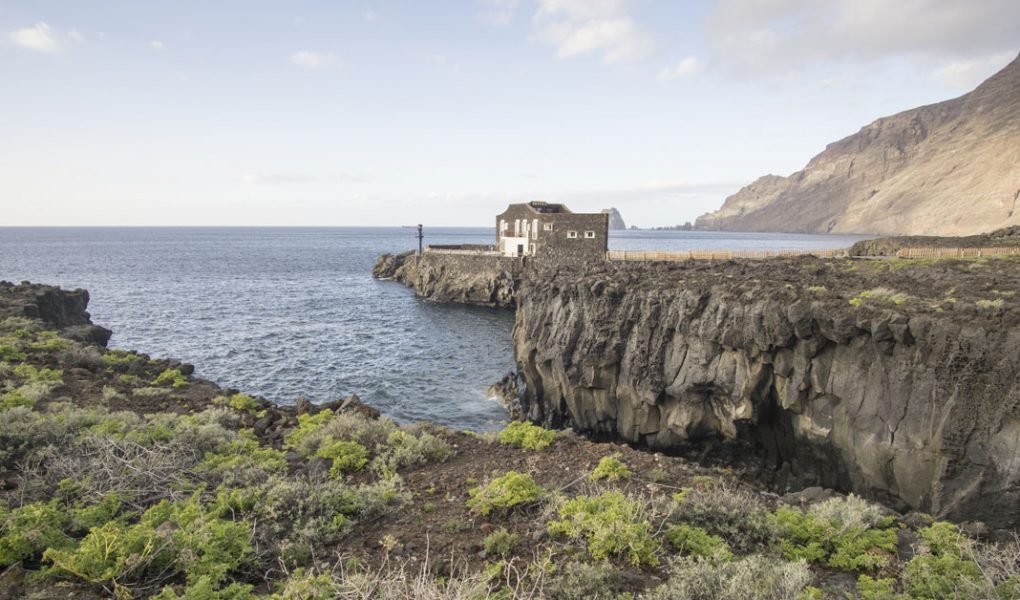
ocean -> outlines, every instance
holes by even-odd
[[[340,228],[0,228],[0,280],[37,282],[90,290],[92,321],[115,331],[109,345],[193,363],[199,376],[287,405],[301,396],[318,403],[357,393],[363,400],[400,422],[426,420],[474,431],[497,429],[507,420],[503,405],[487,396],[486,389],[514,366],[510,335],[514,319],[510,311],[426,302],[398,283],[372,280],[371,269],[378,254],[414,249],[416,230],[405,228]],[[846,247],[860,237],[718,232],[622,231],[610,234],[610,250],[757,249],[808,249]],[[426,228],[426,244],[492,243],[493,230],[485,228]]]

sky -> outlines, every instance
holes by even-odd
[[[616,206],[628,223],[644,227],[684,223],[720,206],[725,197],[764,174],[789,175],[834,141],[882,116],[961,95],[1010,62],[1020,50],[1020,2],[1013,0],[494,0],[376,1],[0,0],[0,226],[93,225],[488,226],[510,201],[565,201],[576,213]]]

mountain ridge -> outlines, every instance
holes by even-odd
[[[1020,163],[1020,56],[964,96],[881,117],[853,134],[829,144],[802,169],[787,177],[764,175],[726,199],[721,209],[697,218],[696,229],[928,235],[969,235],[1020,223]]]

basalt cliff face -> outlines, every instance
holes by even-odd
[[[51,286],[24,282],[20,286],[6,281],[0,281],[0,317],[16,317],[40,320],[48,326],[60,331],[66,337],[80,341],[105,346],[113,333],[108,329],[92,324],[89,314],[86,310],[89,300],[88,290],[80,289],[71,291]]]
[[[486,255],[430,253],[419,256],[410,252],[394,255],[386,254],[379,257],[373,270],[373,277],[380,279],[391,279],[413,288],[419,297],[439,302],[451,302],[505,308],[514,306],[516,294],[525,266],[521,259]]]
[[[985,261],[981,268],[950,261],[932,266],[803,259],[718,264],[604,266],[584,273],[554,272],[526,279],[520,292],[514,334],[519,383],[514,416],[662,449],[675,449],[722,440],[742,440],[762,460],[761,468],[779,489],[816,485],[857,491],[901,508],[912,508],[955,519],[980,519],[997,526],[1020,526],[1020,313],[1009,295],[1020,285],[1015,261]]]
[[[829,145],[822,153],[812,159],[803,170],[786,177],[766,175],[729,197],[718,211],[701,216],[696,223],[698,229],[929,235],[972,235],[1020,223],[1020,75],[1020,57],[971,92],[962,97],[881,118],[852,135]]]

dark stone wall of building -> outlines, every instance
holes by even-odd
[[[555,262],[587,262],[604,260],[608,242],[608,214],[556,214],[553,232],[542,231],[539,238],[540,247],[537,252],[538,259]],[[586,231],[593,231],[595,235],[593,239],[584,237]],[[569,231],[577,232],[577,238],[568,238]]]

